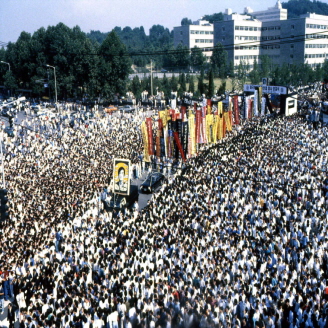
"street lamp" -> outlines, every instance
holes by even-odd
[[[56,71],[55,67],[50,65],[46,64],[46,67],[53,68],[54,70],[55,87],[55,98],[56,108],[57,106],[57,93],[56,78]]]
[[[2,61],[0,61],[0,63],[7,64],[9,67],[9,72],[11,70],[10,67],[10,63]]]

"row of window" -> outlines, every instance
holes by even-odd
[[[328,54],[305,54],[305,56],[303,57],[308,58],[328,58]]]
[[[261,39],[261,37],[253,36],[235,36],[235,40],[249,40],[260,41]]]
[[[214,33],[213,31],[206,31],[200,30],[202,31],[196,30],[190,30],[190,34],[205,34],[210,35]]]
[[[327,39],[328,37],[328,35],[320,34],[306,34],[306,38],[312,38],[317,39],[315,38],[320,39],[322,38]]]
[[[256,60],[254,59],[258,60],[259,59],[259,55],[245,55],[241,56],[235,56],[235,60]]]
[[[195,39],[195,43],[213,43],[213,39]]]
[[[323,25],[311,24],[306,24],[306,28],[320,29],[324,29],[324,30],[328,28],[327,25]]]
[[[280,45],[278,43],[277,45],[263,46],[235,46],[235,50],[250,50],[267,49],[280,49]],[[293,45],[292,48],[294,47]]]
[[[235,30],[239,30],[252,31],[261,31],[272,30],[280,30],[281,28],[280,26],[276,26],[262,27],[243,26],[235,26]]]
[[[234,56],[235,60],[259,60],[260,55],[244,55],[242,56]],[[280,58],[280,55],[276,54],[274,55],[267,55],[269,58],[274,59]]]
[[[306,43],[305,48],[328,48],[328,44],[307,44]]]

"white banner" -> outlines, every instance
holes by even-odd
[[[258,116],[258,90],[255,90],[254,93],[254,103],[253,107],[254,106],[253,110],[254,116]]]
[[[262,87],[262,93],[273,94],[287,94],[287,88],[282,86],[271,86],[259,85],[245,84],[244,87],[244,91],[247,92],[253,92],[257,89],[254,88],[261,87]]]
[[[264,116],[265,115],[265,111],[266,99],[265,97],[262,97],[261,102],[261,116]]]

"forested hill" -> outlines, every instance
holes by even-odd
[[[322,15],[328,15],[328,4],[320,1],[300,0],[290,0],[287,2],[283,2],[282,5],[283,8],[288,9],[288,18],[294,18],[298,17],[303,14],[310,13],[314,13]]]

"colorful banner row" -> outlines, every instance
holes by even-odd
[[[227,131],[232,131],[233,124],[239,124],[239,117],[238,96],[235,96],[229,101],[227,110],[223,110],[223,103],[219,101],[217,108],[213,107],[210,99],[203,102],[203,106],[200,107],[194,104],[194,110],[187,110],[187,106],[181,106],[180,111],[168,109],[159,112],[158,120],[156,121],[149,117],[142,123],[141,128],[144,146],[144,160],[149,163],[151,154],[158,157],[175,158],[182,158],[184,162],[188,158],[197,154],[197,144],[208,144],[215,143],[225,137]]]

